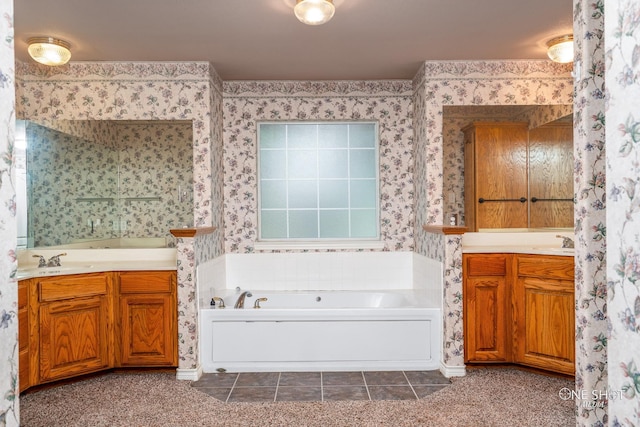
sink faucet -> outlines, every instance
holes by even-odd
[[[46,266],[49,267],[60,267],[61,265],[60,258],[61,256],[65,256],[68,254],[64,253],[61,253],[50,258],[48,261]]]
[[[571,238],[560,235],[555,236],[558,238],[562,238],[563,242],[562,243],[562,248],[574,248],[574,242]]]
[[[252,296],[251,292],[247,291],[245,291],[241,293],[236,302],[234,306],[234,308],[238,309],[239,308],[244,308],[244,305],[245,299],[248,295],[248,297],[252,297]]]

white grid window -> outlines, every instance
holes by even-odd
[[[259,234],[262,241],[366,239],[379,239],[378,152],[378,131],[376,122],[286,123],[263,122],[258,124],[259,164]]]

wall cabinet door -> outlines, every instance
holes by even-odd
[[[527,123],[521,122],[477,122],[465,129],[465,213],[465,225],[474,230],[489,228],[528,228],[528,196],[527,155],[528,133]],[[470,208],[475,212],[470,214]],[[473,147],[466,146],[473,143]]]
[[[563,257],[518,256],[517,277],[514,287],[514,300],[516,332],[514,342],[514,357],[516,362],[526,365],[555,371],[572,375],[575,373],[575,312],[574,289],[574,267],[573,258]]]
[[[468,254],[463,256],[464,268],[463,308],[464,312],[465,362],[507,362],[511,361],[510,348],[510,335],[508,327],[510,323],[508,276],[510,256],[505,254]]]
[[[530,195],[530,227],[534,228],[555,227],[573,227],[574,218],[573,189],[573,131],[572,122],[544,125],[529,131],[529,173]]]
[[[119,332],[117,337],[119,366],[177,366],[177,309],[175,285],[176,281],[175,272],[120,272],[119,277],[120,295],[119,300]]]

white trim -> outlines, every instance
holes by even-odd
[[[197,381],[203,374],[202,366],[200,364],[197,368],[193,369],[184,369],[180,368],[176,369],[176,379],[179,380]]]
[[[466,376],[466,368],[464,365],[460,366],[449,366],[441,362],[440,367],[440,371],[444,376],[448,378],[455,377],[459,377]]]
[[[219,369],[223,369],[227,372],[281,372],[285,371],[294,372],[344,371],[408,371],[413,370],[420,371],[437,370],[437,361],[433,360],[406,360],[404,361],[310,361],[298,362],[294,361],[280,362],[212,362],[206,365],[204,370],[208,373],[214,373]]]
[[[352,241],[256,241],[254,244],[254,250],[293,250],[297,249],[302,250],[308,250],[343,249],[349,249],[353,250],[366,249],[376,249],[381,250],[385,248],[385,243],[379,240],[373,240],[369,241],[365,240],[356,240]]]

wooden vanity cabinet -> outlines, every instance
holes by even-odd
[[[464,268],[463,311],[465,338],[465,362],[511,362],[510,328],[510,320],[508,279],[510,271],[510,256],[506,254],[469,254],[463,256]]]
[[[132,271],[118,273],[118,287],[119,291],[118,316],[116,339],[116,349],[117,365],[122,367],[139,366],[177,366],[177,322],[176,273],[172,271]]]
[[[514,339],[514,361],[529,366],[541,368],[572,375],[575,373],[575,310],[574,287],[574,260],[570,257],[527,255],[518,255],[516,259],[516,274],[513,291],[515,328]]]
[[[49,277],[35,280],[38,295],[39,311],[39,383],[61,379],[102,370],[113,366],[113,355],[109,350],[112,346],[112,338],[113,316],[112,309],[113,291],[111,275],[103,273]]]
[[[510,362],[570,375],[575,374],[575,312],[574,289],[574,257],[524,254],[489,254],[463,254],[463,308],[465,363],[481,363]]]
[[[29,310],[29,280],[23,280],[18,282],[18,321],[19,333],[18,337],[19,349],[19,391],[21,392],[30,387],[30,366],[29,337],[30,333]]]

